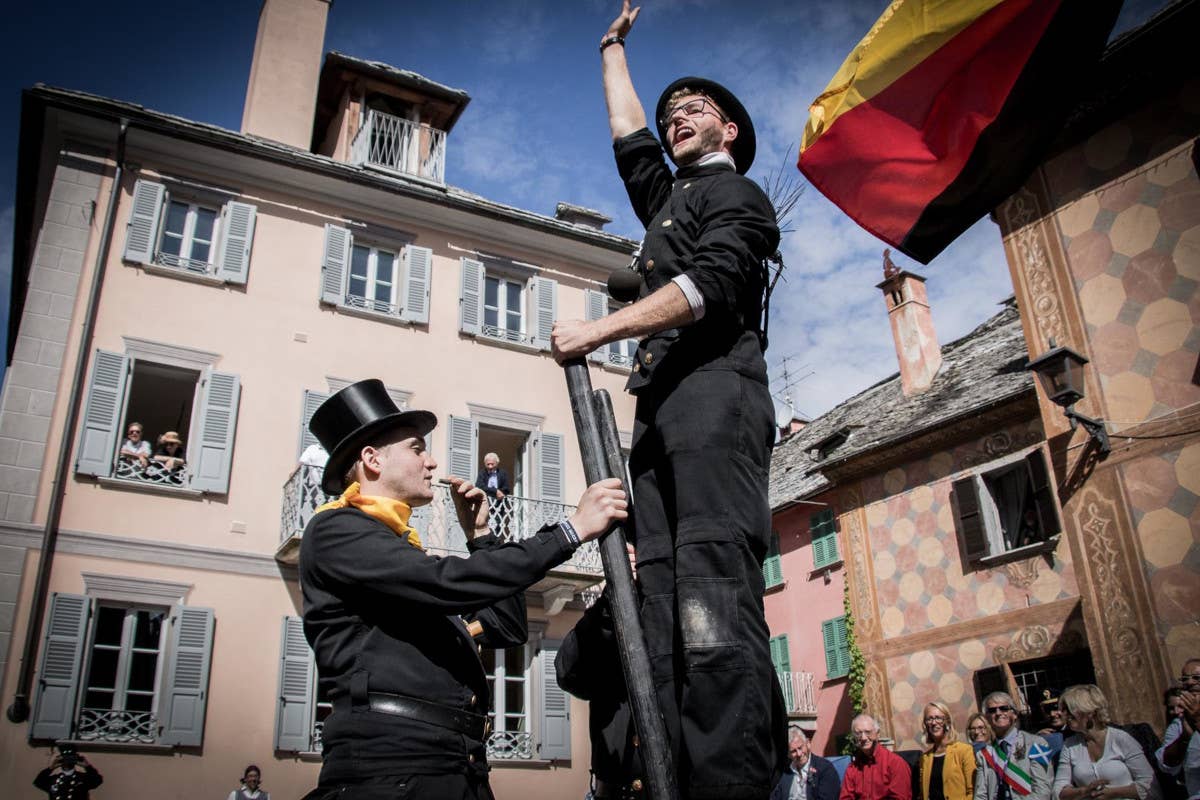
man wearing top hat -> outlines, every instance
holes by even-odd
[[[488,686],[476,645],[503,649],[524,643],[527,635],[523,590],[626,514],[624,495],[616,479],[589,486],[569,520],[544,528],[526,541],[502,543],[488,533],[486,498],[482,490],[459,478],[449,478],[458,519],[469,538],[470,556],[438,558],[423,552],[419,531],[408,525],[412,509],[430,503],[435,462],[425,448],[424,438],[437,422],[428,411],[399,411],[378,379],[355,383],[332,396],[314,413],[309,427],[329,453],[321,488],[339,498],[318,508],[303,535],[299,562],[306,638],[314,651],[321,687],[334,705],[323,727],[323,763],[319,784],[308,798],[490,798],[485,747]]]
[[[767,481],[774,427],[760,323],[766,286],[765,259],[776,251],[780,236],[771,202],[758,185],[744,176],[755,156],[755,134],[748,112],[731,92],[711,80],[689,77],[672,82],[657,101],[655,117],[659,140],[650,132],[626,64],[626,38],[639,11],[626,2],[600,43],[604,89],[618,170],[646,234],[634,264],[642,277],[635,302],[597,321],[559,321],[551,340],[558,361],[579,357],[608,342],[634,337],[640,339],[627,388],[638,398],[629,466],[634,499],[638,580],[642,595],[642,621],[681,790],[689,797],[766,797],[786,762],[786,725],[763,617],[761,565],[769,546],[770,528]],[[629,286],[619,272],[609,291]],[[674,175],[665,162],[663,147],[679,169]]]

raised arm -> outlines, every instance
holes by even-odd
[[[628,70],[624,45],[620,43],[603,45],[614,38],[626,39],[640,11],[640,6],[631,10],[629,0],[623,0],[622,12],[611,24],[602,41],[602,76],[611,132],[614,141],[647,126],[644,110],[636,93]]]

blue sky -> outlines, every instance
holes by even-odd
[[[642,236],[614,169],[601,89],[597,44],[620,6],[611,0],[444,0],[434,3],[338,0],[330,11],[325,48],[383,61],[467,91],[473,99],[448,139],[446,181],[492,199],[550,215],[559,200],[597,208],[615,219],[607,229],[636,239]],[[6,21],[6,46],[0,53],[0,327],[6,330],[20,91],[38,82],[105,95],[236,130],[240,123],[259,10],[255,0],[213,0],[203,3],[126,0],[119,4],[64,0],[26,5]],[[738,94],[755,119],[759,145],[752,178],[794,168],[795,152],[811,101],[888,3],[884,0],[647,0],[627,45],[633,78],[644,104],[652,107],[662,86],[689,73],[717,79]],[[812,417],[898,369],[878,282],[884,244],[856,226],[814,189],[803,195],[782,246],[788,269],[772,301],[771,350],[773,388],[783,395],[785,359],[795,408]],[[926,276],[938,339],[949,343],[992,315],[1012,289],[996,226],[985,218],[925,268],[898,257],[896,262]],[[1142,22],[1167,0],[1126,0],[1117,31]]]

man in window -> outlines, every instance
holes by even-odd
[[[664,160],[663,147],[649,129],[625,61],[625,41],[638,14],[627,1],[601,41],[603,83],[618,170],[647,233],[635,262],[642,279],[637,301],[599,319],[560,321],[554,327],[551,344],[558,363],[583,356],[606,343],[632,337],[640,338],[627,387],[638,399],[629,466],[635,498],[638,577],[644,597],[641,616],[682,793],[687,797],[760,798],[770,794],[786,762],[786,722],[770,655],[762,602],[764,587],[761,567],[771,540],[767,480],[774,426],[760,326],[766,286],[765,259],[775,252],[780,236],[770,199],[744,174],[754,160],[755,138],[751,117],[733,94],[712,80],[685,77],[666,87],[656,106],[657,133],[679,170],[673,175]]]
[[[312,416],[309,428],[329,453],[321,487],[339,498],[318,508],[303,535],[299,564],[304,603],[304,633],[315,654],[321,688],[332,701],[333,713],[325,719],[322,736],[324,762],[318,788],[308,795],[310,800],[396,797],[491,798],[485,753],[488,683],[475,645],[501,649],[522,645],[528,637],[523,590],[626,514],[624,494],[617,479],[604,480],[586,489],[570,519],[544,528],[527,540],[502,544],[488,533],[486,494],[462,478],[449,478],[457,519],[470,537],[468,558],[425,555],[419,533],[408,524],[412,510],[433,500],[432,477],[437,464],[425,449],[424,436],[437,424],[428,411],[399,411],[378,379],[355,383],[332,396]]]
[[[127,437],[122,444],[119,454],[121,459],[130,462],[136,462],[143,471],[147,465],[152,453],[150,445],[143,437],[143,425],[138,422],[131,422],[127,429]]]

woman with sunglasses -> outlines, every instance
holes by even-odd
[[[974,712],[968,717],[966,726],[967,738],[976,750],[992,742],[993,738],[991,729],[984,714],[980,712]]]
[[[927,748],[919,758],[919,800],[969,800],[973,797],[976,768],[975,753],[971,745],[957,740],[957,736],[948,707],[941,702],[933,701],[925,706],[923,712],[923,728]]]
[[[1060,756],[1053,787],[1052,800],[1146,800],[1154,783],[1154,776],[1142,748],[1136,740],[1124,731],[1112,726],[1106,698],[1096,685],[1069,686],[1061,696],[1059,702],[1069,729],[1075,733],[1066,740]]]

